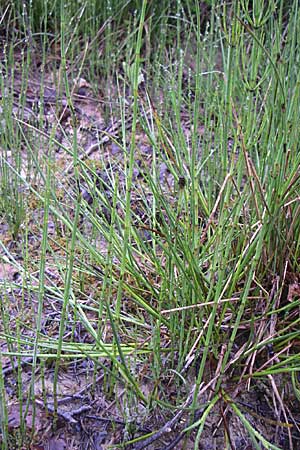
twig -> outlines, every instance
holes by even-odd
[[[22,368],[22,366],[31,364],[33,360],[33,358],[32,357],[28,357],[20,361],[16,361],[16,362],[8,367],[5,367],[2,371],[2,375],[5,376],[9,375],[10,374],[16,370],[19,366],[20,364]]]
[[[186,434],[185,431],[181,431],[176,437],[169,445],[159,450],[170,450],[174,449],[177,444],[183,439]],[[199,420],[203,412],[203,408],[201,408],[195,415],[195,417],[193,422],[191,425]]]
[[[54,405],[52,404],[46,404],[42,401],[36,398],[35,402],[41,407],[55,414],[56,413],[59,417],[63,418],[66,422],[74,424],[76,424],[79,422],[72,416],[82,414],[83,412],[90,411],[92,407],[92,406],[88,405],[84,405],[70,412],[68,411],[64,411],[59,408],[55,411]]]
[[[122,128],[122,121],[120,120],[103,130],[96,128],[97,132],[104,135],[101,139],[97,140],[97,142],[90,145],[86,151],[80,156],[80,160],[83,161],[96,151],[98,150],[101,145],[105,144],[111,140],[116,139],[117,135]],[[70,175],[73,170],[73,162],[65,169],[64,174]],[[132,126],[130,118],[125,125],[125,130],[130,130]],[[150,111],[146,111],[144,114],[147,116]],[[140,119],[137,119],[138,124]]]
[[[180,420],[183,414],[185,409],[192,401],[194,393],[196,387],[196,383],[191,390],[184,404],[178,413],[160,429],[155,433],[153,435],[146,439],[142,442],[137,444],[134,448],[134,450],[141,450],[148,447],[151,443],[162,437],[165,433],[170,433],[175,424]]]

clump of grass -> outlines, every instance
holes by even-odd
[[[205,433],[208,418],[221,408],[224,422],[224,442],[233,440],[226,419],[229,410],[239,418],[255,447],[281,448],[254,425],[238,400],[260,380],[270,385],[277,414],[270,421],[286,429],[288,446],[296,448],[297,429],[285,383],[299,396],[296,374],[299,369],[298,339],[299,247],[299,162],[297,132],[299,83],[297,67],[289,61],[298,60],[296,31],[299,25],[298,2],[292,1],[288,7],[282,2],[206,2],[210,7],[178,1],[175,9],[166,1],[159,6],[127,2],[120,8],[113,2],[94,2],[78,7],[75,1],[66,9],[63,1],[51,6],[46,0],[26,8],[15,5],[3,9],[7,26],[7,55],[1,66],[7,77],[2,80],[1,121],[6,124],[1,143],[2,220],[10,224],[15,239],[25,234],[22,259],[3,239],[1,243],[1,258],[16,268],[23,276],[22,292],[30,297],[31,324],[21,320],[13,329],[3,303],[2,355],[17,358],[20,413],[23,419],[20,446],[25,428],[22,405],[35,404],[36,375],[46,361],[54,361],[53,413],[59,414],[59,379],[64,362],[89,360],[95,389],[99,372],[105,375],[104,395],[113,397],[127,425],[121,446],[135,444],[137,449],[150,444],[164,433],[158,431],[142,437],[138,429],[158,415],[173,424],[184,414],[187,423],[177,434],[184,440],[193,439],[195,449],[208,438]],[[80,144],[80,132],[72,88],[73,78],[83,76],[90,81],[102,84],[111,97],[105,112],[111,120],[122,118],[118,136],[105,132],[123,156],[116,164],[100,145],[102,172],[87,162]],[[62,114],[57,106],[55,122],[45,132],[45,105],[41,99],[38,119],[33,123],[24,116],[30,64],[38,47],[42,49],[41,93],[54,38],[59,66],[55,81],[59,101],[63,94],[70,114],[70,128],[62,131]],[[12,50],[15,41],[25,50],[21,68],[21,93],[18,113],[12,112],[14,83],[11,71],[15,56]],[[31,253],[30,205],[24,199],[29,192],[38,199],[44,219],[35,238],[38,249]],[[9,440],[6,382],[1,376],[3,444]],[[55,304],[56,334],[53,338],[41,324],[49,311],[49,304]],[[25,387],[19,371],[23,357],[33,357],[29,389]],[[55,149],[62,153],[73,171],[71,179],[64,178],[56,165]],[[14,160],[8,154],[9,148],[20,148]],[[84,330],[86,342],[78,341],[78,329]],[[58,129],[63,133],[64,141],[57,139]],[[82,186],[89,191],[89,197],[83,195]],[[24,175],[24,160],[30,162]],[[35,143],[30,132],[41,139]],[[50,220],[56,225],[49,233]],[[99,38],[102,59],[99,63]],[[37,145],[46,142],[44,150]],[[55,279],[49,267],[55,268]]]

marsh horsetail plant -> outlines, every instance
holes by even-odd
[[[299,38],[300,22],[298,1],[200,1],[94,0],[77,2],[73,0],[8,2],[0,3],[0,352],[0,401],[1,449],[65,448],[154,449],[244,448],[297,449],[300,441],[299,274],[300,185],[299,118]]]

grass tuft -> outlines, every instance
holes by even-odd
[[[0,126],[0,268],[1,298],[0,353],[1,444],[4,449],[40,444],[44,429],[53,426],[53,440],[61,423],[84,424],[87,435],[73,438],[92,447],[93,419],[107,423],[106,444],[112,448],[153,448],[157,439],[166,448],[196,448],[204,447],[299,448],[299,266],[300,230],[298,125],[299,111],[299,7],[297,1],[171,2],[104,1],[74,2],[40,0],[33,2],[5,2],[0,8],[1,69]],[[70,436],[64,427],[64,441],[71,449]]]

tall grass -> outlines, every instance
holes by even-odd
[[[137,430],[148,421],[156,428],[155,416],[167,419],[181,409],[187,424],[180,429],[184,440],[193,439],[195,450],[204,440],[207,420],[218,407],[239,417],[255,448],[280,448],[278,441],[272,441],[255,428],[237,400],[260,379],[274,392],[274,403],[282,413],[276,419],[287,432],[290,448],[296,448],[297,429],[284,385],[288,384],[298,400],[299,354],[297,350],[299,294],[299,164],[298,137],[299,97],[299,2],[270,1],[199,2],[123,2],[87,2],[48,2],[8,3],[2,7],[1,36],[4,43],[1,59],[1,230],[1,260],[20,273],[22,282],[2,280],[1,329],[1,357],[19,369],[20,434],[15,442],[8,427],[10,394],[5,390],[5,375],[1,376],[2,448],[25,445],[27,423],[22,405],[35,405],[37,374],[48,377],[46,363],[54,362],[53,411],[57,416],[61,392],[59,382],[66,366],[86,360],[90,363],[88,374],[96,387],[99,373],[104,373],[103,395],[114,399],[127,424],[120,447],[131,444],[141,448],[157,436],[155,431],[143,437]],[[99,140],[106,134],[123,155],[117,162],[99,142],[99,162],[84,157],[74,95],[74,80],[82,77],[90,83],[94,97],[104,102],[103,111],[107,125],[122,120],[117,136],[97,131]],[[47,125],[44,93],[51,77],[56,92],[55,121]],[[34,115],[27,104],[33,73],[38,83],[39,100]],[[20,376],[20,368],[24,357],[33,357],[29,388]],[[63,122],[61,107],[62,96],[70,113],[70,123]],[[44,407],[49,407],[44,393]]]

